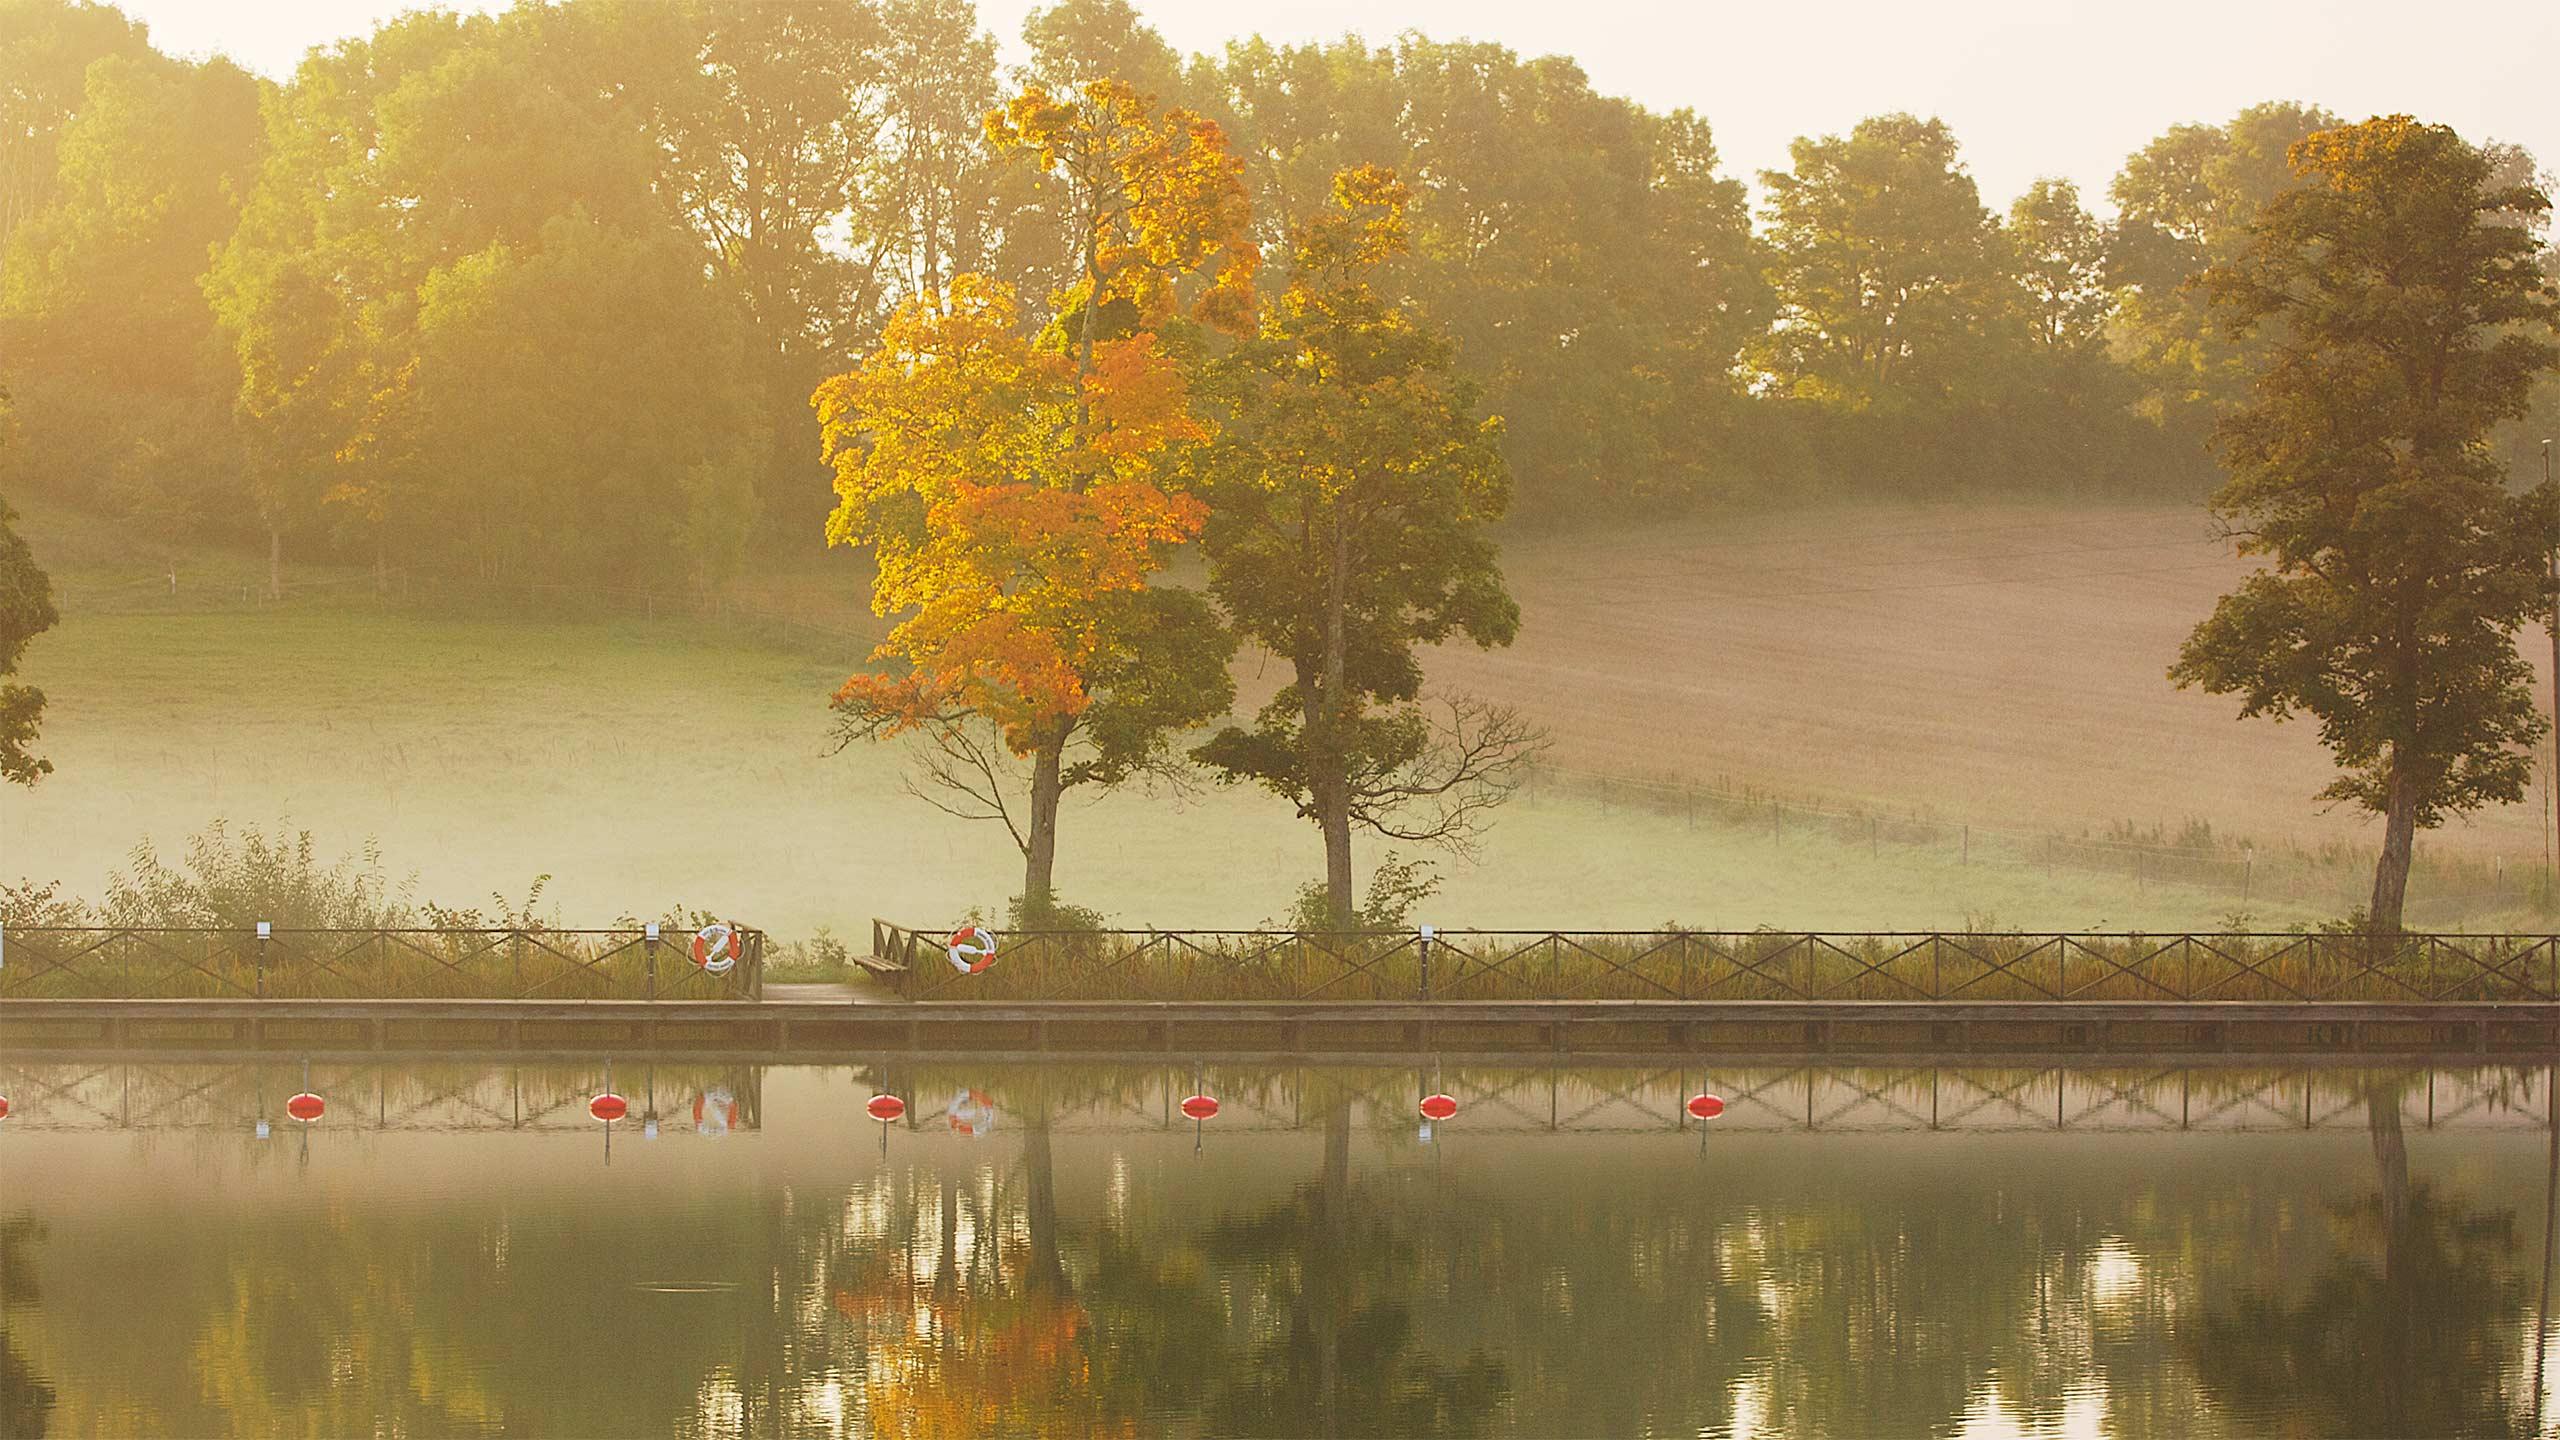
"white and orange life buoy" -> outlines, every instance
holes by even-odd
[[[691,958],[696,965],[711,974],[726,974],[735,964],[741,952],[740,938],[736,928],[726,923],[715,923],[705,927],[696,934],[691,944]]]
[[[988,968],[995,960],[997,945],[995,933],[977,925],[963,925],[950,936],[947,953],[952,964],[963,974],[976,974]]]

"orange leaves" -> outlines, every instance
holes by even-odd
[[[1161,353],[1153,334],[1142,332],[1134,337],[1097,344],[1092,372],[1086,379],[1084,393],[1096,426],[1092,445],[1102,454],[1119,460],[1151,454],[1174,442],[1207,438],[1208,429],[1190,414],[1188,379],[1178,365]]]
[[[1027,337],[1013,290],[977,274],[955,276],[947,295],[902,307],[859,369],[824,382],[812,397],[839,501],[826,526],[830,544],[867,545],[875,552],[874,610],[903,617],[874,657],[906,662],[905,678],[854,677],[837,701],[914,725],[958,707],[994,720],[1018,754],[1057,744],[1094,701],[1095,677],[1144,641],[1127,594],[1145,589],[1172,547],[1197,537],[1207,518],[1202,504],[1165,484],[1174,452],[1210,437],[1193,412],[1189,378],[1156,332],[1174,308],[1176,287],[1197,276],[1209,279],[1195,313],[1242,332],[1251,325],[1256,264],[1240,164],[1215,124],[1180,110],[1162,111],[1124,84],[1098,81],[1065,98],[1033,87],[985,118],[995,146],[1029,155],[1061,185],[1084,276],[1068,298],[1081,317],[1071,355]],[[1122,301],[1106,334],[1097,318],[1103,301]]]
[[[1113,642],[1105,630],[1106,597],[1145,587],[1169,548],[1197,536],[1207,516],[1200,502],[1160,486],[1152,471],[1169,448],[1203,438],[1206,429],[1190,415],[1188,381],[1148,333],[1102,344],[1081,387],[1068,358],[1035,349],[1022,333],[1012,290],[972,274],[956,278],[943,306],[915,303],[897,313],[861,369],[827,380],[813,396],[839,500],[826,528],[830,544],[871,546],[875,553],[874,610],[904,616],[875,657],[906,662],[904,677],[853,676],[837,698],[917,723],[955,707],[977,711],[999,725],[1019,752],[1092,703],[1086,678]]]

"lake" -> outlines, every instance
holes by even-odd
[[[240,1063],[0,1063],[0,1434],[1057,1435],[2333,1435],[2542,1433],[2557,1408],[2547,1394],[2553,1159],[2549,1073],[2531,1070],[1543,1067],[976,1063],[946,1058],[833,1066],[606,1061],[317,1063],[281,1058]],[[608,1085],[630,1112],[608,1127],[587,1106]],[[910,1102],[893,1124],[865,1112],[879,1092]],[[1460,1109],[1436,1124],[1416,1104],[1439,1091]],[[304,1090],[327,1105],[309,1125],[286,1108]],[[1213,1119],[1183,1117],[1190,1094],[1219,1100]],[[1725,1102],[1709,1122],[1683,1111],[1701,1093]]]

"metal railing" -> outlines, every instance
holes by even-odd
[[[761,930],[739,929],[738,953],[727,972],[718,974],[692,961],[689,934],[660,938],[649,929],[308,929],[265,926],[243,929],[11,926],[0,932],[0,998],[483,999],[697,1001],[762,999],[765,937]]]
[[[945,936],[875,920],[872,954],[904,996],[949,1001],[1114,1000],[1466,1001],[1603,999],[1860,1001],[2329,1002],[2560,1001],[2560,937],[2549,935],[2173,934],[1861,932],[1537,932],[1466,930],[1426,932],[1042,931],[1003,934],[993,964],[968,974],[946,960]]]

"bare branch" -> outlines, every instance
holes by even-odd
[[[1357,770],[1350,777],[1352,818],[1388,839],[1439,845],[1461,855],[1471,855],[1492,811],[1509,799],[1526,779],[1525,769],[1551,745],[1547,733],[1527,721],[1516,708],[1466,695],[1449,695],[1417,709],[1429,732],[1418,751],[1401,764]]]

